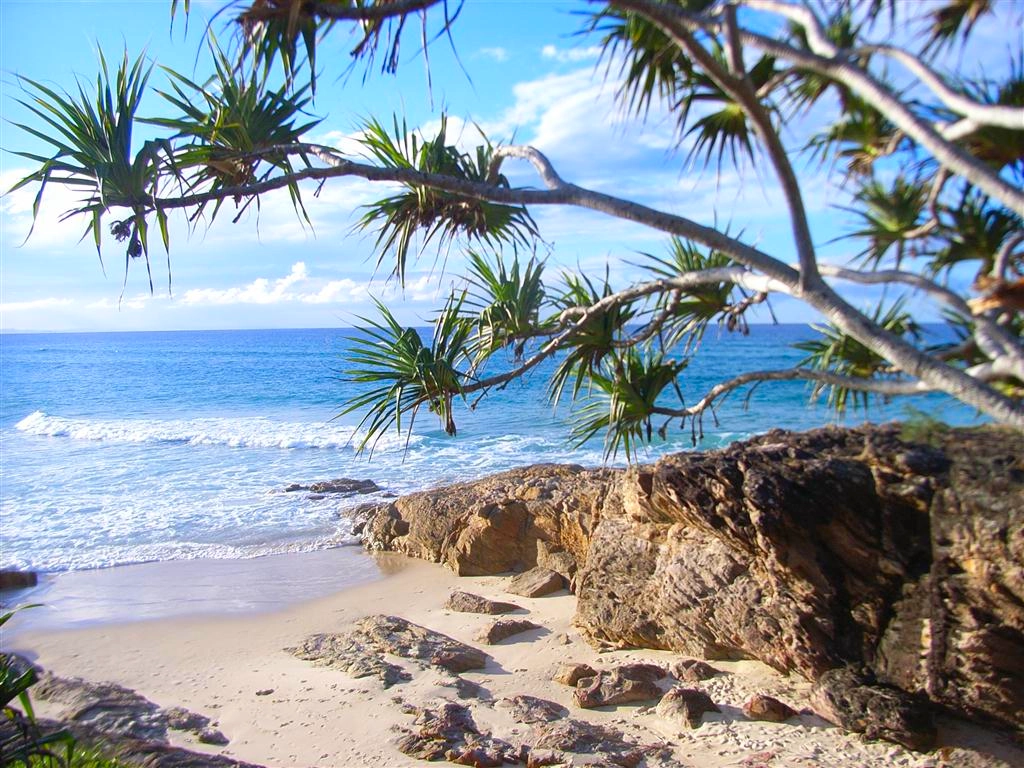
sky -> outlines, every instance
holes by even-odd
[[[308,138],[321,143],[345,146],[369,115],[390,123],[392,115],[429,129],[445,112],[461,144],[472,146],[477,125],[494,141],[532,144],[546,153],[566,180],[721,226],[789,262],[794,260],[782,196],[770,174],[757,162],[737,171],[688,166],[677,146],[673,119],[656,107],[644,122],[623,113],[614,100],[616,76],[598,62],[597,38],[578,34],[586,4],[575,0],[467,0],[448,40],[440,39],[429,47],[430,85],[417,35],[405,37],[398,76],[346,71],[353,39],[339,30],[320,48],[318,92],[310,113],[323,120]],[[59,188],[50,189],[30,239],[32,188],[0,198],[0,331],[159,330],[351,326],[372,313],[372,298],[384,299],[402,322],[422,326],[457,282],[463,254],[426,249],[409,270],[404,290],[386,279],[388,268],[376,269],[372,235],[352,231],[361,207],[387,193],[378,185],[347,179],[304,189],[313,230],[297,219],[285,193],[271,193],[235,224],[230,209],[210,226],[191,231],[182,219],[172,219],[169,292],[166,258],[159,244],[153,248],[154,290],[151,294],[144,264],[132,262],[125,277],[123,249],[107,237],[102,266],[82,220],[59,221],[75,195]],[[169,0],[93,1],[0,0],[0,110],[0,186],[7,191],[30,167],[11,150],[40,151],[42,144],[12,124],[30,119],[16,100],[25,97],[18,75],[71,91],[78,76],[88,87],[97,72],[97,49],[116,60],[124,49],[191,76],[204,76],[203,37],[208,25],[222,33],[226,17],[210,18],[225,3],[193,1],[190,22],[170,25]],[[639,254],[664,251],[662,234],[603,216],[562,208],[533,209],[544,242],[539,252],[552,274],[568,268],[601,275],[607,267],[620,282],[635,277]],[[825,258],[844,260],[851,246],[830,242],[853,226],[839,207],[847,201],[816,165],[800,165],[814,236]],[[1012,24],[980,29],[993,65],[1000,67],[1015,31]],[[784,299],[772,303],[781,321],[808,322],[818,319],[798,304]],[[512,184],[540,185],[527,166],[506,165]],[[145,116],[168,112],[153,92],[140,109]],[[150,86],[164,87],[164,74],[154,69]]]

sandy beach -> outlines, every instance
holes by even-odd
[[[800,710],[805,707],[809,684],[799,678],[782,676],[757,662],[711,662],[718,675],[699,684],[723,711],[706,714],[700,728],[683,731],[658,716],[651,702],[584,711],[573,704],[572,689],[550,679],[560,662],[585,662],[599,670],[638,660],[669,666],[682,657],[658,651],[597,651],[581,639],[572,624],[576,598],[566,592],[530,599],[507,594],[508,577],[460,578],[439,566],[394,555],[371,557],[355,551],[335,555],[339,560],[361,558],[378,569],[379,578],[320,598],[269,611],[166,617],[152,620],[91,623],[82,628],[58,629],[31,623],[8,631],[4,648],[24,653],[57,675],[120,683],[164,707],[181,706],[209,717],[230,741],[220,749],[197,743],[193,736],[173,731],[172,743],[268,766],[412,766],[426,764],[399,753],[394,744],[402,729],[413,726],[403,707],[455,702],[468,705],[480,730],[514,743],[530,728],[516,722],[503,700],[524,693],[564,705],[574,718],[613,727],[638,744],[662,748],[648,765],[739,766],[892,766],[1015,765],[1024,755],[1008,737],[981,729],[947,723],[939,740],[945,747],[927,756],[844,733],[808,712],[778,724],[747,719],[739,709],[753,693],[768,693]],[[461,700],[448,672],[389,658],[412,674],[411,680],[386,689],[378,678],[354,679],[344,672],[298,659],[289,651],[310,634],[347,631],[357,619],[374,614],[396,615],[484,650],[491,657],[485,669],[461,675],[481,687],[482,697]],[[188,607],[187,573],[200,582],[212,575],[205,564],[182,562],[65,576],[50,594],[57,604],[85,582],[104,580],[108,595],[139,582],[140,574],[161,572],[165,601]],[[543,627],[483,646],[476,636],[495,617],[450,611],[442,606],[455,588],[497,600],[513,600],[525,610],[515,613]],[[267,558],[250,565],[249,583],[234,585],[239,594],[259,588],[257,573],[270,581],[280,576],[280,565]],[[298,569],[308,560],[312,578],[330,564],[330,555],[292,555],[289,564]],[[223,583],[225,600],[232,585]]]

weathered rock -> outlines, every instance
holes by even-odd
[[[694,729],[700,727],[704,713],[721,711],[714,703],[708,694],[701,690],[676,686],[669,690],[659,702],[656,711],[659,716],[679,726],[689,729]]]
[[[29,571],[5,570],[0,570],[0,590],[5,590],[22,589],[32,587],[38,585],[38,576],[35,572]]]
[[[827,670],[847,664],[867,665],[879,678],[968,714],[986,714],[1018,727],[1024,726],[1024,580],[1024,435],[996,429],[949,431],[939,448],[901,443],[896,426],[847,430],[825,429],[798,434],[776,431],[718,451],[664,457],[654,467],[629,469],[609,493],[579,574],[577,626],[594,641],[622,647],[660,648],[707,658],[756,658],[783,672],[798,672],[812,681]]]
[[[506,614],[517,610],[521,610],[520,606],[511,603],[491,600],[474,594],[461,591],[454,591],[450,595],[444,607],[449,610],[460,612],[494,615]]]
[[[82,745],[102,744],[105,750],[115,752],[125,765],[145,765],[151,768],[259,768],[259,766],[221,755],[193,752],[168,744],[167,729],[193,731],[202,742],[219,745],[227,744],[228,740],[222,733],[211,728],[209,718],[179,707],[163,709],[139,694],[121,686],[105,683],[94,683],[76,678],[62,678],[41,671],[39,681],[31,690],[33,698],[48,702],[55,718],[37,721],[45,733],[68,731]]]
[[[713,678],[718,673],[715,668],[703,661],[694,659],[686,659],[672,664],[671,673],[674,677],[682,682],[698,682]]]
[[[308,491],[314,495],[333,494],[349,495],[364,494],[379,492],[381,488],[371,480],[366,480],[346,478],[338,478],[330,480],[315,482],[308,485],[294,483],[284,487],[284,492],[288,493],[300,491]]]
[[[192,712],[182,707],[172,707],[160,710],[160,713],[166,721],[168,728],[176,730],[199,732],[210,725],[210,718],[198,713]]]
[[[573,687],[583,678],[593,677],[597,675],[597,671],[589,665],[581,663],[567,663],[559,665],[551,680]]]
[[[353,634],[318,634],[306,638],[298,648],[288,649],[298,658],[313,662],[319,666],[336,668],[354,678],[375,677],[381,680],[385,688],[411,680],[412,676],[401,667],[382,658],[382,651]]]
[[[607,672],[599,672],[595,677],[579,679],[573,700],[581,709],[623,704],[660,698],[663,692],[652,680],[650,671],[620,668]],[[660,674],[654,680],[664,676],[664,671],[660,669]],[[646,667],[654,665],[631,665],[635,667]]]
[[[569,586],[570,590],[575,592],[576,575],[578,570],[578,564],[574,555],[569,552],[554,546],[543,540],[537,540],[537,565],[557,573],[562,577],[564,584]]]
[[[540,465],[513,470],[476,481],[403,496],[392,503],[376,507],[362,532],[364,544],[370,549],[395,551],[436,562],[443,562],[460,575],[477,576],[529,569],[537,565],[538,541],[550,542],[573,556],[578,564],[585,560],[592,526],[603,501],[608,482],[618,474],[615,470],[586,470],[577,466]]]
[[[755,694],[746,701],[742,708],[743,713],[749,718],[756,720],[774,722],[782,722],[799,714],[793,709],[776,698],[763,694]]]
[[[604,646],[657,648],[710,659],[756,658],[781,671],[814,679],[830,669],[850,664],[867,666],[877,678],[968,715],[990,717],[1024,729],[1024,567],[1024,435],[995,428],[940,431],[931,446],[901,441],[897,425],[848,429],[828,428],[797,434],[777,430],[717,451],[666,456],[652,466],[591,472],[571,467],[535,467],[401,499],[376,508],[363,533],[366,544],[449,564],[458,574],[479,575],[530,568],[549,555],[567,552],[578,568],[572,585],[579,596],[576,623],[588,640]]]
[[[201,743],[219,746],[225,745],[229,743],[228,738],[220,731],[211,727],[207,727],[200,730],[197,735],[198,739]]]
[[[43,672],[38,683],[31,688],[33,698],[59,705],[53,716],[64,722],[82,724],[113,737],[123,737],[151,741],[167,741],[168,719],[158,705],[130,689],[112,683],[94,683],[78,678],[62,678]]]
[[[501,700],[498,705],[510,707],[513,718],[515,722],[528,724],[554,721],[568,716],[569,712],[566,708],[554,702],[527,695],[518,695],[511,698]]]
[[[637,766],[643,757],[643,753],[636,744],[624,739],[622,733],[614,729],[570,718],[534,725],[530,735],[534,748],[551,749],[572,753],[604,756],[615,764],[629,768]]]
[[[483,629],[477,638],[482,642],[492,645],[518,634],[535,629],[542,629],[542,625],[523,619],[500,619],[493,622]]]
[[[480,734],[469,709],[461,704],[445,703],[436,709],[421,708],[413,706],[408,707],[407,712],[416,716],[413,730],[404,730],[396,745],[403,754],[426,760],[437,760],[444,759],[457,764],[485,767],[489,768],[500,766],[505,762],[518,762],[519,750],[507,742]]]
[[[517,575],[510,580],[507,591],[513,594],[531,598],[544,596],[562,589],[566,586],[562,577],[557,573],[546,568],[536,567]]]
[[[930,706],[894,687],[875,684],[870,676],[848,667],[827,672],[817,681],[812,690],[812,706],[819,715],[847,730],[862,733],[868,737],[892,741],[911,749],[921,751],[930,749],[935,744],[936,730]]]
[[[387,687],[399,681],[409,679],[408,673],[382,659],[381,654],[389,654],[441,667],[455,674],[485,667],[487,658],[483,652],[447,636],[395,616],[375,615],[360,619],[350,632],[342,634],[320,634],[309,637],[297,649],[291,649],[298,657],[325,666],[337,667],[356,677],[375,675],[381,678]]]

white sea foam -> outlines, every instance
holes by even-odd
[[[327,422],[285,422],[262,417],[223,418],[219,417],[173,420],[161,419],[80,419],[50,415],[37,410],[17,423],[15,429],[31,435],[120,443],[182,443],[192,445],[228,446],[233,448],[326,449],[353,449],[363,437],[354,427]],[[406,437],[387,433],[377,443],[377,451],[405,447]],[[410,444],[416,444],[422,437],[413,434]]]

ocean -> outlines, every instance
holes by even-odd
[[[458,437],[446,436],[432,413],[420,412],[411,436],[389,434],[370,455],[356,455],[358,414],[337,418],[342,403],[357,391],[342,373],[349,329],[51,334],[4,334],[0,343],[0,567],[56,573],[136,563],[202,558],[245,559],[269,554],[321,550],[354,543],[347,511],[357,504],[539,462],[603,463],[600,439],[575,449],[567,440],[570,408],[553,409],[544,393],[554,362],[457,414]],[[709,330],[698,358],[683,375],[683,390],[691,402],[715,383],[747,369],[787,367],[803,355],[789,346],[812,333],[806,325],[752,326],[749,336]],[[761,385],[749,399],[738,392],[704,422],[704,437],[697,448],[713,448],[776,427],[803,429],[835,422],[835,415],[823,404],[809,406],[807,386],[795,383]],[[382,491],[348,497],[284,489],[336,478],[369,479]],[[971,421],[973,413],[941,397],[917,398],[914,406],[957,422]],[[693,449],[690,428],[674,431],[639,457],[647,462],[666,452]],[[907,415],[899,402],[848,415],[847,423],[889,420]]]

